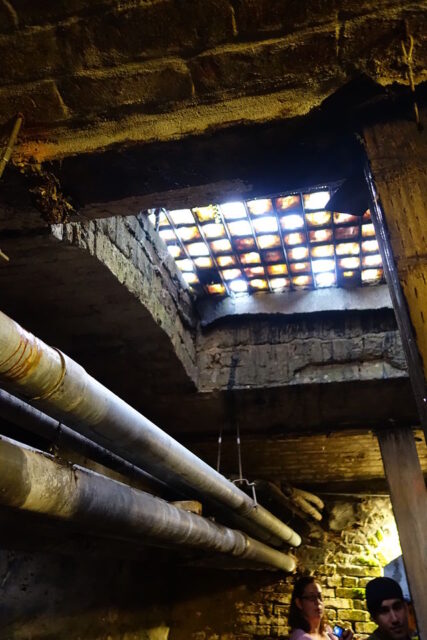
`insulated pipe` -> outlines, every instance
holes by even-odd
[[[297,546],[302,542],[299,535],[260,505],[256,506],[251,498],[242,491],[93,378],[78,364],[58,350],[48,346],[0,312],[0,379],[26,397],[32,403],[36,403],[47,413],[65,422],[90,439],[139,466],[143,467],[169,484],[190,488],[207,497],[237,512],[249,521],[258,525],[269,534],[293,546]]]
[[[50,442],[53,446],[66,447],[88,458],[130,478],[142,481],[154,491],[164,492],[166,490],[171,490],[167,485],[139,468],[93,442],[42,412],[5,391],[0,389],[0,417]]]
[[[203,549],[226,554],[286,571],[293,571],[296,565],[294,558],[254,540],[240,532],[212,522],[198,515],[179,509],[161,499],[80,467],[57,462],[49,455],[14,442],[2,436],[0,440],[0,505],[40,514],[83,525],[96,533],[138,541],[142,535],[146,542],[182,546],[192,549]]]

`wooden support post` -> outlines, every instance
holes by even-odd
[[[427,613],[426,600],[427,578],[427,491],[417,452],[413,433],[411,429],[396,428],[389,430],[381,431],[377,434],[386,476],[389,487],[392,505],[399,535],[408,582],[415,610],[420,640],[427,640]]]
[[[408,364],[409,373],[421,421],[427,442],[427,393],[426,389],[427,369],[427,204],[425,196],[427,192],[427,146],[426,135],[418,130],[413,122],[401,120],[374,125],[364,130],[365,147],[370,165],[367,175],[372,201],[371,209],[385,271]]]

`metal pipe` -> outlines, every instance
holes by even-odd
[[[85,436],[165,481],[179,488],[190,489],[235,511],[279,539],[293,546],[298,546],[301,542],[300,536],[272,514],[259,505],[255,508],[253,500],[237,487],[93,378],[78,364],[58,350],[45,344],[0,311],[0,380],[57,419],[62,420]]]
[[[139,468],[74,431],[56,420],[5,391],[0,389],[0,418],[33,433],[49,442],[55,447],[68,448],[87,458],[88,458],[129,478],[144,482],[147,488],[162,493],[166,490],[172,491],[166,484]]]
[[[0,440],[0,505],[40,514],[83,525],[96,533],[124,539],[139,540],[143,536],[145,542],[182,546],[192,549],[204,549],[253,561],[286,571],[293,571],[296,565],[295,559],[252,539],[241,532],[222,526],[195,514],[180,509],[159,498],[78,466],[60,463],[47,454],[22,445],[3,437]]]
[[[170,486],[120,457],[116,455],[30,405],[5,391],[0,389],[0,417],[49,441],[55,446],[62,447],[67,447],[80,454],[93,460],[130,478],[144,481],[148,488],[163,496],[166,492],[174,494],[178,497],[183,497],[175,488]],[[244,518],[224,509],[220,505],[211,503],[215,510],[225,521],[227,525],[240,529],[246,527],[246,531],[254,537],[277,546],[281,545],[281,540],[255,524],[244,520]]]

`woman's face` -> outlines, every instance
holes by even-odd
[[[301,597],[296,599],[296,604],[301,610],[303,616],[310,622],[317,622],[322,616],[324,611],[324,607],[320,585],[315,582],[307,585]]]

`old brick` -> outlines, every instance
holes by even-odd
[[[328,607],[336,609],[348,609],[352,608],[353,605],[351,600],[350,599],[342,598],[336,598],[334,599],[330,599],[327,601]]]
[[[18,112],[22,112],[25,117],[26,126],[34,124],[58,122],[68,118],[68,110],[64,104],[62,99],[54,82],[49,80],[21,86],[10,86],[0,90],[0,122],[8,121],[12,116]]]
[[[155,105],[157,111],[162,105],[192,97],[192,84],[189,72],[185,64],[179,60],[168,60],[164,62],[153,62],[142,64],[134,64],[109,70],[81,72],[60,82],[60,89],[66,103],[71,109],[84,113],[106,112],[116,107],[134,105],[140,107],[147,107]]]
[[[63,63],[57,39],[56,29],[50,27],[43,29],[33,29],[21,31],[17,31],[11,35],[0,36],[0,58],[3,62],[0,66],[0,79],[7,83],[16,83],[20,81],[35,80],[51,75],[63,67]]]
[[[388,83],[391,79],[400,80],[404,71],[401,54],[396,52],[396,42],[402,38],[402,20],[412,13],[397,11],[385,17],[376,15],[364,17],[346,22],[340,45],[340,50],[344,64],[351,64],[360,72],[366,73],[373,77],[381,78],[386,76]],[[422,16],[422,12],[416,12],[417,20],[414,20],[412,34],[418,45],[417,51],[418,57],[414,54],[415,65],[414,69],[415,75],[423,70],[425,59],[422,42],[425,37],[426,18]],[[369,55],[360,56],[360,45],[362,41],[364,50],[369,51]],[[355,52],[359,50],[359,57]]]
[[[365,577],[365,576],[378,577],[382,575],[382,571],[380,567],[372,567],[349,565],[337,565],[337,572],[342,575]]]
[[[355,624],[355,628],[356,632],[361,633],[373,633],[377,627],[377,625],[373,622],[356,622]]]
[[[370,616],[367,612],[362,610],[348,609],[339,609],[337,612],[338,618],[339,618],[345,621],[356,622],[366,622],[370,620]]]
[[[354,596],[354,592],[353,588],[344,587],[342,588],[337,588],[336,590],[336,594],[338,597],[345,598],[353,598]]]
[[[94,16],[89,20],[79,20],[64,26],[62,43],[64,50],[74,56],[74,68],[99,67],[105,65],[120,64],[145,57],[159,57],[180,52],[195,51],[233,39],[233,24],[232,13],[229,3],[225,0],[196,0],[190,3],[171,0],[159,0],[159,2],[141,3],[136,6],[115,9],[102,15]]]
[[[345,577],[342,579],[342,583],[344,587],[357,587],[359,583],[359,579],[356,577]]]
[[[331,587],[340,587],[342,583],[343,579],[339,576],[330,576],[332,577],[328,577],[326,581],[326,584]]]
[[[331,29],[308,35],[302,40],[291,38],[272,40],[258,43],[230,45],[206,52],[190,61],[190,67],[197,92],[202,95],[220,92],[239,94],[278,89],[287,86],[291,83],[303,83],[308,72],[316,74],[316,80],[320,81],[334,76],[338,73],[336,56],[335,33]]]
[[[335,609],[331,608],[325,607],[325,613],[329,621],[336,620],[337,616],[337,613]]]
[[[334,19],[337,4],[337,0],[306,0],[302,2],[298,0],[238,0],[235,8],[237,28],[240,35],[254,35],[258,33],[272,33],[279,32],[288,33],[308,24],[311,26]]]
[[[68,17],[75,16],[81,13],[93,12],[95,7],[107,6],[112,4],[114,0],[91,0],[89,4],[86,0],[43,0],[43,11],[40,11],[40,6],[33,0],[10,0],[18,16],[20,26],[46,25],[55,21],[62,20]]]

